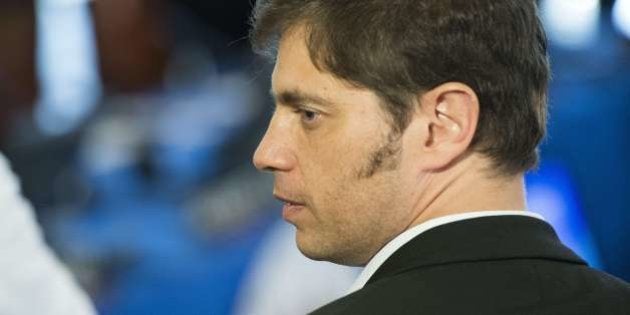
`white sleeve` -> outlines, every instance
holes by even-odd
[[[22,315],[27,314],[50,315],[91,315],[96,313],[88,297],[77,285],[71,275],[58,260],[50,249],[45,244],[34,216],[32,207],[26,199],[21,196],[18,180],[12,172],[5,157],[0,153],[0,315]]]

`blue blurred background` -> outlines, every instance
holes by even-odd
[[[8,156],[22,181],[23,191],[35,207],[48,242],[71,269],[103,314],[297,314],[341,295],[357,273],[354,269],[305,260],[293,246],[293,230],[279,220],[279,206],[271,197],[272,178],[255,171],[249,160],[269,118],[269,67],[252,55],[246,38],[251,1],[159,0],[4,0],[0,2],[0,150]],[[630,282],[630,15],[630,0],[541,0],[540,5],[550,40],[554,78],[551,86],[549,135],[541,147],[541,167],[527,176],[529,207],[553,224],[565,242],[595,266]]]

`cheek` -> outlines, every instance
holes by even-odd
[[[313,214],[321,221],[345,221],[344,217],[351,216],[354,211],[349,207],[356,208],[361,200],[356,195],[363,189],[357,180],[356,171],[357,158],[351,155],[354,153],[345,148],[340,148],[336,150],[327,150],[312,153],[307,160],[302,163],[302,177],[304,181],[305,192],[310,200],[313,207]]]
[[[330,165],[335,165],[335,168],[325,168],[311,174],[312,176],[306,187],[314,207],[314,215],[323,221],[329,221],[338,226],[347,226],[355,223],[360,224],[361,218],[368,220],[372,217],[379,217],[379,212],[386,211],[387,205],[392,206],[391,199],[396,198],[397,182],[392,182],[389,176],[376,176],[368,179],[358,178],[359,166],[366,161],[360,161],[356,158],[348,159],[340,157],[330,161]]]
[[[347,156],[341,155],[327,158],[320,155],[320,159],[309,164],[303,169],[306,189],[316,207],[328,208],[333,207],[338,207],[352,196],[351,192],[356,188],[353,186],[352,179],[354,174],[352,165],[345,163]]]
[[[336,138],[329,135],[303,142],[304,146],[300,148],[299,165],[305,193],[312,202],[314,215],[320,219],[327,217],[342,220],[347,217],[356,216],[357,209],[364,208],[368,200],[374,199],[378,196],[373,196],[373,190],[378,183],[368,179],[359,179],[359,173],[369,161],[370,149],[375,145],[368,145],[377,139],[367,140],[367,133],[362,133],[358,135],[351,135],[344,132],[342,136],[337,133]]]
[[[368,150],[367,139],[357,138],[345,133],[339,133],[335,134],[328,134],[323,137],[308,141],[304,147],[300,148],[300,152],[302,152],[303,166],[324,176],[337,177],[356,169],[356,165],[364,161],[368,152],[363,152]]]

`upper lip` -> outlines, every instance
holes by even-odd
[[[275,198],[285,203],[297,205],[302,205],[304,204],[300,202],[295,200],[290,199],[287,197],[283,197],[285,196],[275,193],[273,194],[274,198]]]

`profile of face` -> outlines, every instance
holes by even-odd
[[[297,28],[282,37],[272,78],[272,93],[275,99],[276,108],[267,130],[254,155],[254,164],[259,169],[273,172],[275,180],[273,195],[284,202],[283,218],[296,227],[296,239],[298,247],[307,257],[349,265],[363,265],[388,241],[406,229],[413,220],[413,202],[419,190],[413,188],[417,180],[417,151],[409,149],[415,140],[393,130],[376,94],[371,90],[355,87],[326,72],[318,70],[311,61],[305,40],[305,31],[301,28]]]

